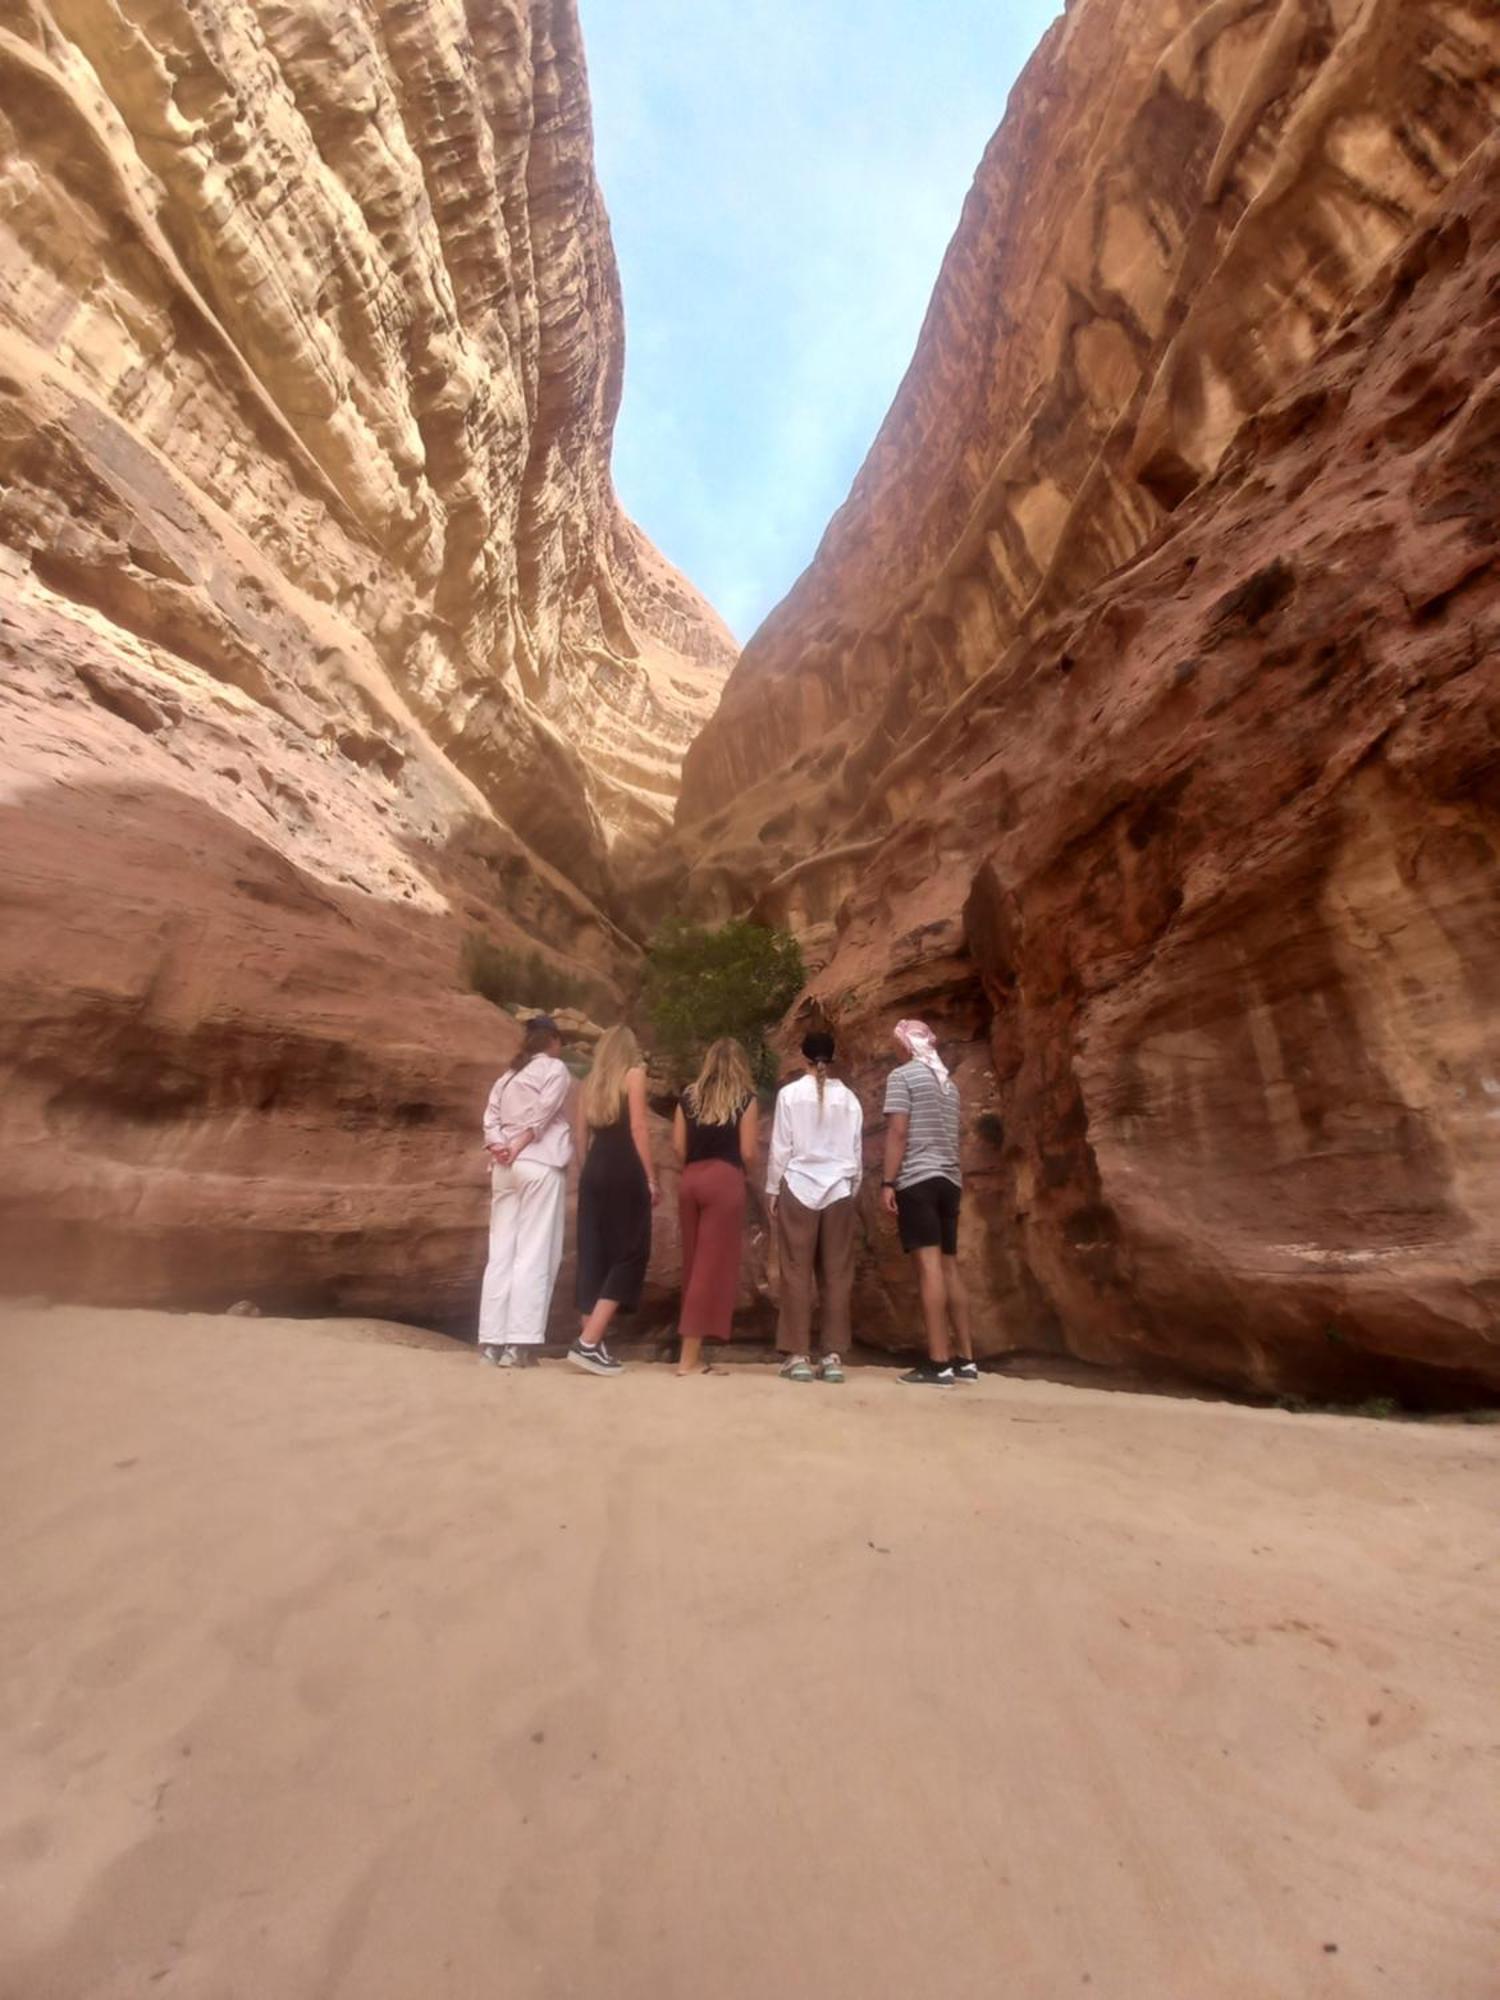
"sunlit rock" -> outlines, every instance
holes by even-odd
[[[346,1307],[431,1320],[468,1312],[483,1248],[478,1109],[515,1027],[461,984],[460,947],[471,932],[529,961],[594,1012],[614,1004],[635,949],[616,926],[620,866],[668,827],[682,750],[713,704],[734,649],[718,619],[619,511],[608,465],[623,362],[619,282],[593,167],[583,60],[572,0],[388,0],[363,8],[322,0],[170,0],[145,12],[106,0],[20,0],[0,20],[0,735],[0,1287],[108,1298]]]

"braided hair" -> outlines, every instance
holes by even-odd
[[[804,1037],[801,1046],[803,1056],[811,1064],[815,1078],[820,1118],[823,1112],[826,1082],[829,1066],[834,1058],[836,1045],[832,1034],[824,1030],[813,1030]]]

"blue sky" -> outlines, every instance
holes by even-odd
[[[579,0],[589,62],[599,173],[611,217],[625,292],[628,368],[614,464],[620,498],[667,555],[705,591],[743,640],[794,582],[846,492],[903,375],[964,196],[1015,79],[1062,0]]]

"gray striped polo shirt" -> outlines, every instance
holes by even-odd
[[[956,1084],[945,1088],[931,1068],[915,1059],[895,1069],[888,1078],[884,1103],[884,1114],[905,1113],[909,1119],[906,1148],[896,1181],[899,1190],[938,1175],[962,1186],[959,1158],[960,1105]]]

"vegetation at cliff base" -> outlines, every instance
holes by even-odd
[[[732,1035],[746,1046],[758,1080],[765,1086],[775,1082],[775,1060],[766,1043],[766,1032],[783,1016],[803,986],[806,975],[800,948],[793,935],[738,918],[716,928],[696,927],[672,918],[659,929],[648,947],[640,1004],[652,1027],[658,1053],[679,1084],[690,1079],[710,1041]]]
[[[554,1010],[561,1007],[587,1008],[598,996],[592,982],[557,969],[535,951],[526,953],[504,949],[476,932],[464,939],[461,958],[462,979],[469,988],[502,1009],[533,1007]]]

